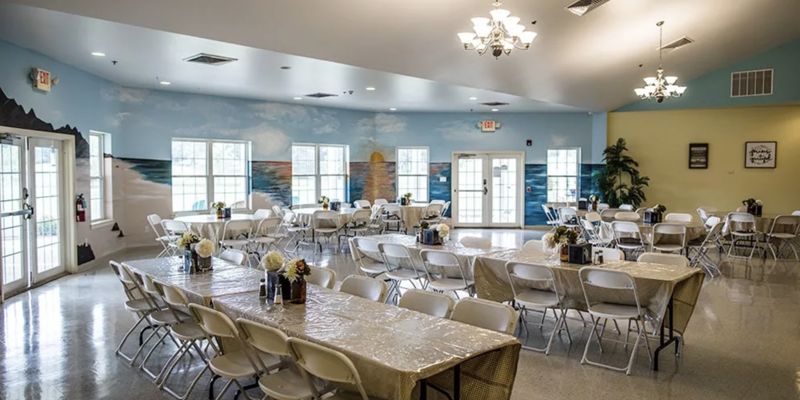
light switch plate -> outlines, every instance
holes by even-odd
[[[441,182],[447,182],[447,177],[440,177],[439,180]]]

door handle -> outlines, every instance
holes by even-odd
[[[23,206],[23,210],[26,214],[22,215],[24,219],[29,220],[31,219],[34,213],[34,207],[24,202]]]
[[[486,195],[488,194],[488,189],[489,188],[485,187],[483,189],[483,194]]]

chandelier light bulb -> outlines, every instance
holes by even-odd
[[[471,43],[472,43],[476,36],[476,34],[474,33],[470,33],[466,32],[468,33],[460,33],[458,34],[459,38],[463,44],[467,45]]]
[[[674,85],[675,83],[678,79],[678,77],[672,76],[668,76],[664,78],[666,81],[668,85]]]
[[[525,31],[521,33],[520,39],[522,43],[526,45],[530,45],[533,42],[537,35],[537,33],[532,31]]]
[[[494,9],[489,12],[492,18],[476,17],[471,19],[474,33],[464,32],[456,34],[465,50],[476,50],[481,56],[491,49],[491,54],[497,58],[504,54],[509,55],[514,49],[527,50],[537,35],[535,32],[527,31],[524,25],[520,25],[521,17],[511,16],[511,11],[500,8],[500,1],[493,3]]]

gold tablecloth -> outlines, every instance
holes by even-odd
[[[326,289],[309,284],[306,305],[275,306],[264,302],[253,293],[225,296],[214,299],[215,307],[234,319],[244,318],[278,328],[290,336],[302,338],[344,353],[352,360],[359,373],[368,394],[385,399],[400,400],[416,398],[419,391],[414,389],[420,379],[428,379],[447,391],[452,389],[452,367],[461,363],[461,399],[509,399],[513,385],[520,348],[520,344],[515,337],[448,320]],[[430,399],[438,398],[430,388],[427,392]]]
[[[127,261],[122,263],[130,269],[146,273],[157,280],[180,287],[185,291],[190,302],[207,306],[211,305],[213,299],[219,296],[242,293],[258,292],[260,281],[264,276],[264,272],[252,268],[239,265],[217,258],[212,258],[212,271],[190,275],[183,272],[183,259],[178,257],[166,257],[162,258]]]
[[[647,308],[649,318],[657,324],[664,317],[670,297],[673,297],[674,310],[673,323],[675,331],[683,333],[693,312],[703,283],[704,275],[701,270],[684,267],[626,261],[601,264],[599,267],[627,272],[635,279],[640,304]],[[513,294],[505,267],[506,262],[515,261],[548,266],[553,269],[559,290],[564,290],[566,307],[581,310],[587,310],[578,272],[579,269],[588,265],[569,264],[549,259],[544,254],[525,253],[520,250],[507,250],[476,258],[474,269],[477,293],[479,298],[502,302],[513,300]],[[636,305],[633,297],[619,297],[619,291],[603,290],[595,293],[608,301]]]
[[[412,234],[414,230],[414,226],[417,226],[428,206],[428,204],[413,204],[409,206],[400,206],[400,214],[406,229]]]

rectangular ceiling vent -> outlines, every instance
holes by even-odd
[[[774,73],[773,69],[734,72],[731,75],[731,97],[743,97],[773,95],[773,83]]]
[[[184,59],[184,61],[188,62],[218,66],[221,65],[236,61],[239,59],[234,58],[215,55],[205,53],[201,53]]]
[[[608,2],[610,0],[579,0],[574,3],[566,7],[566,10],[578,16],[582,16],[590,11],[591,11]]]
[[[662,46],[661,49],[667,51],[673,51],[685,46],[691,44],[695,42],[695,40],[684,36],[674,41]],[[655,49],[658,50],[660,49]]]
[[[493,107],[504,106],[509,105],[509,103],[499,102],[489,102],[480,104]]]
[[[336,97],[339,95],[333,94],[319,92],[317,93],[309,94],[305,95],[305,97],[309,97],[321,99],[322,98],[332,97]]]

